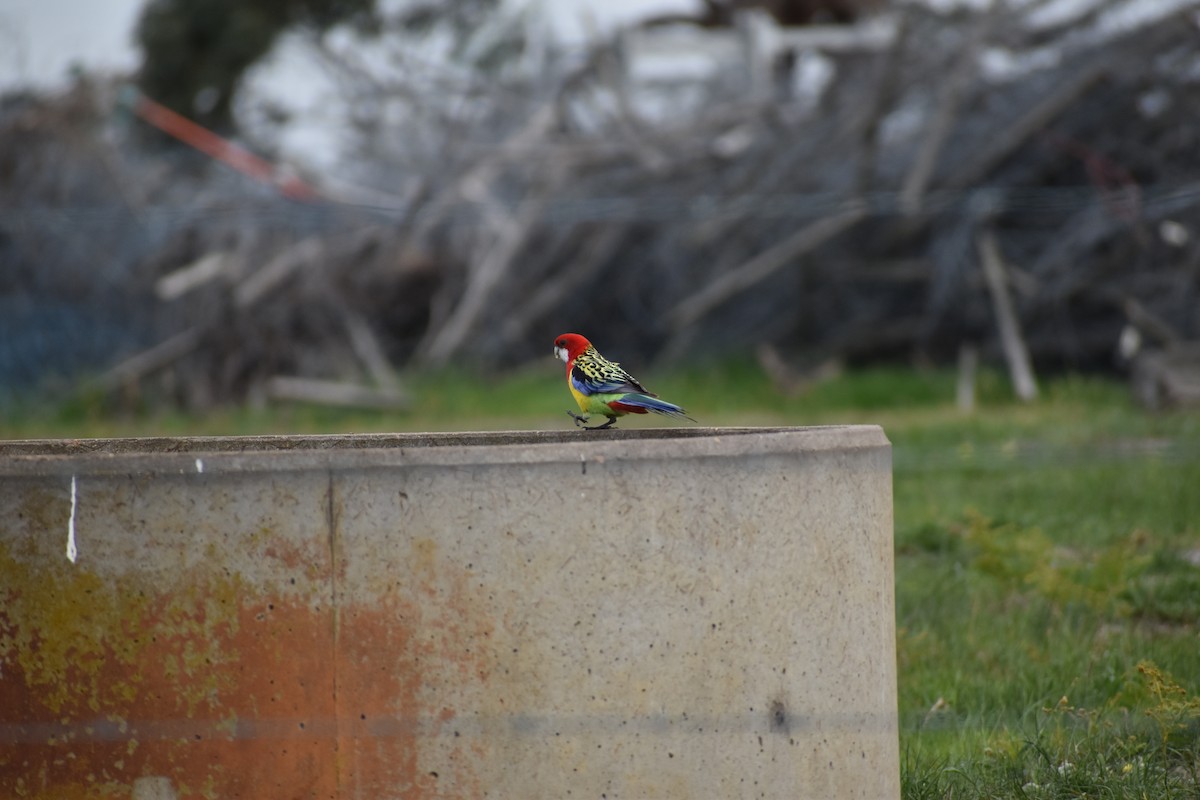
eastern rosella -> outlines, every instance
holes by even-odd
[[[650,412],[696,421],[687,416],[684,409],[674,404],[659,399],[617,363],[606,360],[586,338],[578,334],[569,333],[558,336],[554,345],[554,355],[565,362],[568,387],[583,414],[567,411],[577,426],[591,431],[612,427],[618,417],[630,413],[643,414]],[[602,425],[590,427],[584,425],[592,413],[605,416],[609,419]]]

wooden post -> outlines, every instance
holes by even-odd
[[[1004,264],[992,231],[986,230],[981,234],[978,245],[983,270],[997,319],[1002,346],[1017,396],[1024,401],[1036,400],[1038,389],[1025,342],[1012,303],[1008,287]]]
[[[960,345],[958,356],[958,377],[956,395],[956,400],[959,410],[965,413],[970,413],[975,409],[976,396],[975,385],[978,361],[978,349],[972,344],[963,341]]]

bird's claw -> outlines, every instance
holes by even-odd
[[[610,428],[615,424],[616,417],[609,417],[604,424],[595,426],[589,426],[585,424],[589,418],[587,415],[583,415],[567,410],[566,412],[574,421],[576,427],[586,430],[598,430]]]

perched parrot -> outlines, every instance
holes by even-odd
[[[554,355],[566,363],[566,374],[568,387],[583,414],[567,411],[577,426],[591,431],[612,427],[618,417],[630,413],[643,414],[651,412],[695,421],[679,406],[659,399],[617,363],[606,360],[586,338],[578,334],[568,333],[558,336],[554,345]],[[604,424],[590,427],[584,425],[592,414],[604,415],[609,419]]]

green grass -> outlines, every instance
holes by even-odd
[[[966,415],[953,408],[953,374],[880,368],[846,375],[797,398],[779,395],[753,363],[730,362],[650,378],[650,386],[711,426],[879,422],[894,444],[897,627],[904,798],[1198,798],[1200,789],[1200,413],[1146,414],[1134,407],[1123,384],[1070,376],[1045,383],[1041,400],[1030,405],[1014,402],[1001,375],[981,375],[978,410]],[[410,377],[415,409],[406,414],[340,411],[294,406],[228,410],[201,416],[113,411],[95,398],[79,397],[57,406],[19,410],[0,422],[0,438],[148,435],[401,431],[571,427],[559,366],[548,363],[501,380],[461,371]],[[621,427],[655,426],[661,420],[625,418]]]

